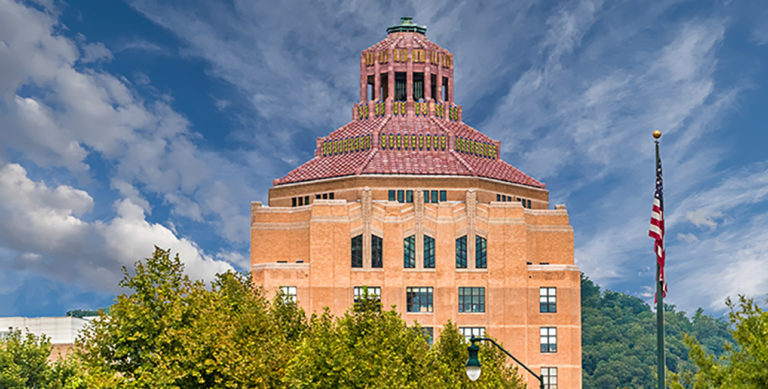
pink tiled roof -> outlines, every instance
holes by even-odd
[[[523,173],[500,159],[475,156],[454,151],[454,144],[451,140],[458,136],[488,143],[494,143],[492,139],[464,123],[432,118],[418,117],[405,118],[388,116],[374,119],[354,120],[325,137],[321,141],[342,139],[364,135],[372,135],[372,144],[369,149],[337,155],[323,156],[319,149],[314,158],[291,171],[284,177],[274,180],[274,185],[278,185],[336,177],[371,174],[412,175],[447,175],[483,177],[540,188],[545,188],[544,184]],[[445,135],[448,141],[445,150],[428,150],[382,149],[377,142],[381,132],[388,134],[419,133]]]

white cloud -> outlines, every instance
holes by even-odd
[[[64,185],[52,187],[41,181],[34,181],[29,178],[25,169],[17,164],[9,164],[0,168],[0,215],[3,221],[0,225],[0,247],[3,253],[0,259],[8,268],[18,270],[30,270],[51,278],[67,281],[79,280],[82,286],[112,291],[117,290],[117,281],[122,277],[121,266],[131,268],[134,262],[151,255],[154,245],[179,253],[189,275],[196,279],[212,280],[214,274],[231,269],[230,265],[206,255],[194,242],[178,236],[164,226],[146,221],[143,209],[128,199],[117,201],[115,205],[117,216],[110,220],[91,222],[85,221],[82,217],[93,209],[93,199],[87,192]]]
[[[716,220],[722,217],[722,213],[711,209],[698,209],[700,210],[686,212],[685,217],[689,221],[698,227],[707,227],[711,230],[714,230],[718,224]]]
[[[95,43],[86,43],[81,46],[83,52],[83,57],[79,60],[84,63],[107,61],[110,61],[114,58],[111,51],[101,42],[97,42]]]

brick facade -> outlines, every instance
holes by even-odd
[[[580,271],[574,264],[573,234],[564,205],[550,209],[549,194],[543,185],[502,161],[497,154],[501,145],[461,122],[460,108],[448,118],[435,113],[434,107],[453,105],[453,55],[431,42],[421,32],[394,32],[361,54],[361,103],[354,105],[355,120],[327,137],[319,139],[316,157],[277,181],[270,190],[268,206],[254,201],[251,208],[251,260],[254,283],[274,292],[281,286],[295,286],[299,305],[310,312],[328,307],[333,314],[343,314],[353,303],[354,286],[380,287],[383,307],[396,306],[405,320],[433,328],[436,337],[448,319],[460,327],[481,327],[537,373],[541,367],[557,367],[558,388],[581,388]],[[426,116],[417,117],[413,81],[415,71],[449,81],[448,102],[427,92],[423,94]],[[432,312],[406,312],[408,287],[432,287]],[[484,306],[481,312],[459,312],[459,287],[483,288]],[[394,113],[394,72],[407,72],[404,116]],[[387,71],[388,99],[379,102],[380,95],[367,96],[366,88],[371,76]],[[431,133],[448,140],[442,148],[437,139],[430,149],[406,143],[405,134]],[[541,287],[556,288],[556,313],[540,313],[539,296]],[[556,327],[556,352],[541,353],[540,328]],[[373,267],[371,236],[382,238],[382,267]],[[352,267],[352,240],[362,235],[362,267]],[[485,240],[485,268],[476,268],[476,236]],[[425,236],[434,240],[434,268],[425,267]],[[466,239],[466,268],[457,268],[457,239]],[[405,268],[406,239],[413,236],[415,267]],[[386,144],[389,132],[404,135],[398,143]],[[332,135],[349,128],[350,135],[337,142]],[[364,141],[350,140],[370,135],[371,145],[366,150]],[[382,79],[374,77],[374,91],[381,91]],[[373,173],[365,170],[373,164],[379,167]],[[367,116],[360,106],[369,108]]]

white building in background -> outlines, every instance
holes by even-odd
[[[37,336],[45,335],[50,341],[53,347],[49,360],[55,360],[60,357],[65,356],[74,344],[77,337],[94,317],[87,317],[83,319],[67,316],[63,317],[39,317],[35,318],[17,317],[0,317],[0,338],[7,336],[12,330],[21,330],[23,335],[31,333]]]

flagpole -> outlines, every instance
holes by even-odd
[[[658,389],[665,389],[665,366],[664,333],[664,322],[663,317],[664,311],[663,298],[664,296],[663,283],[660,276],[660,265],[658,259],[656,262],[656,275],[655,279],[656,287],[656,304],[657,322],[657,365]],[[659,139],[661,136],[661,132],[656,129],[653,134],[655,144],[656,158],[655,170],[657,166],[659,166],[660,157],[659,146]]]

